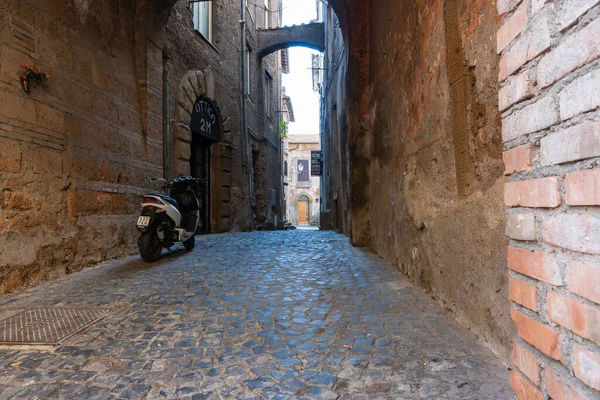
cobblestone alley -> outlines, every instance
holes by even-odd
[[[369,251],[352,247],[345,236],[329,232],[290,231],[229,234],[200,237],[194,252],[174,251],[173,255],[164,254],[160,262],[149,266],[135,256],[39,285],[18,295],[0,297],[0,319],[29,307],[109,307],[113,310],[104,320],[74,336],[52,351],[4,348],[0,350],[0,399],[56,398],[109,399],[115,398],[270,399],[297,398],[338,399],[505,399],[510,398],[506,367],[470,333],[455,324],[450,315],[395,269]]]

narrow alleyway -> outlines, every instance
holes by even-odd
[[[179,250],[150,266],[133,257],[42,284],[16,296],[0,297],[0,319],[19,309],[44,306],[112,306],[113,312],[104,320],[73,337],[55,351],[0,349],[0,398],[84,398],[182,398],[205,399],[235,398],[394,399],[510,399],[506,368],[467,331],[459,327],[438,304],[409,283],[403,275],[369,251],[352,247],[345,236],[329,232],[291,231],[216,235],[199,238],[196,249],[189,254]]]

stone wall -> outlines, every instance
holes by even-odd
[[[507,210],[506,233],[510,240],[508,256],[511,307],[510,314],[519,332],[513,346],[512,361],[515,367],[510,378],[511,385],[520,399],[584,399],[600,397],[600,221],[598,212],[600,204],[600,84],[600,8],[597,1],[498,1],[498,11],[503,20],[498,33],[498,51],[501,55],[499,75],[500,89],[500,108],[502,112],[505,172],[509,176],[503,193]]]
[[[343,43],[327,50],[331,53],[329,68],[334,74],[327,83],[331,114],[325,122],[326,129],[336,129],[328,145],[333,155],[331,162],[333,194],[328,196],[334,225],[349,233],[356,245],[369,246],[421,285],[500,354],[507,359],[513,330],[508,311],[508,284],[505,266],[507,241],[504,236],[502,141],[498,108],[496,33],[498,26],[495,2],[475,0],[371,2],[367,10],[349,4],[344,16],[360,15],[371,21],[363,33],[366,43],[356,36],[356,19],[339,29],[345,34]],[[349,176],[350,190],[344,189],[344,174]],[[331,36],[336,31],[328,28],[328,40],[335,43]]]
[[[134,9],[131,2],[114,0],[105,2],[5,1],[0,4],[0,175],[2,195],[0,211],[0,292],[14,290],[22,286],[77,270],[108,258],[118,257],[135,251],[136,237],[134,215],[137,211],[137,196],[144,191],[148,177],[162,174],[162,131],[149,130],[143,135],[134,57],[132,50],[134,38]],[[18,79],[19,64],[33,64],[39,58],[42,62],[41,69],[52,76],[46,85],[33,85],[29,94],[24,92]]]

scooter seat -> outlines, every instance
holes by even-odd
[[[171,197],[166,195],[160,194],[154,194],[153,196],[159,197],[164,200],[170,203],[179,210],[179,205],[177,201]]]

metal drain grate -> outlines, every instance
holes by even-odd
[[[69,337],[96,322],[108,314],[112,310],[104,308],[36,308],[26,310],[0,321],[0,344],[18,344],[57,345]]]

